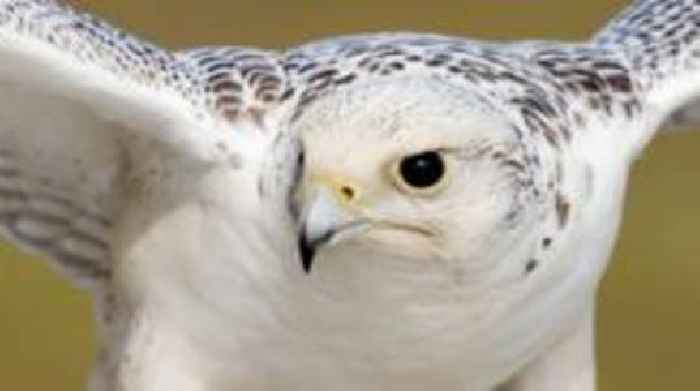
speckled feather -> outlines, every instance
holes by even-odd
[[[91,15],[54,1],[29,1],[18,0],[0,2],[0,37],[4,40],[28,39],[61,51],[78,65],[95,69],[126,83],[132,83],[181,100],[190,111],[185,114],[195,119],[235,121],[241,116],[250,115],[256,121],[261,121],[265,111],[279,102],[286,85],[280,63],[271,53],[255,49],[231,47],[219,48],[203,48],[175,53],[171,53],[114,28],[107,23]],[[93,205],[76,205],[69,190],[52,188],[49,180],[32,176],[45,176],[45,173],[24,173],[12,159],[19,151],[7,150],[2,154],[0,180],[2,200],[2,218],[5,234],[31,249],[47,254],[59,263],[69,275],[79,278],[110,277],[109,237],[111,213],[111,205],[94,205],[97,200],[87,200]],[[86,221],[95,222],[100,229],[95,229],[95,224],[82,224]],[[78,240],[83,246],[71,245]]]

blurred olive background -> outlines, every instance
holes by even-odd
[[[603,391],[685,390],[700,389],[698,380],[700,337],[700,247],[698,223],[700,216],[700,137],[699,133],[660,137],[651,147],[637,166],[632,178],[624,225],[613,265],[603,285],[600,300],[598,338],[600,381]],[[430,31],[489,39],[517,39],[528,38],[583,39],[626,2],[617,0],[589,0],[582,2],[555,0],[473,0],[469,1],[357,0],[267,2],[244,0],[82,0],[86,8],[167,47],[180,48],[205,44],[235,44],[280,48],[314,38],[355,32],[389,30]],[[82,390],[92,354],[90,300],[83,293],[72,288],[42,264],[7,246],[0,246],[0,390]]]

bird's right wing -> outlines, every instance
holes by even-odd
[[[237,153],[245,147],[246,135],[236,133],[236,121],[247,111],[260,110],[278,100],[283,83],[282,72],[272,55],[257,51],[238,49],[204,49],[182,53],[172,53],[142,41],[115,28],[95,17],[54,0],[0,0],[0,237],[34,252],[42,254],[81,285],[91,285],[111,275],[111,229],[128,185],[128,177],[138,168],[133,165],[134,154],[151,154],[153,148],[166,148],[182,155],[182,159],[205,161],[222,158],[225,153]]]

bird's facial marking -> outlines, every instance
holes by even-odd
[[[545,237],[542,241],[542,247],[545,249],[549,249],[551,246],[553,242],[552,238],[548,237]]]
[[[557,192],[556,196],[555,207],[558,219],[559,228],[564,229],[568,225],[570,218],[571,209],[571,205],[567,198],[560,192]]]
[[[297,152],[296,153],[295,163],[293,168],[291,181],[287,196],[287,208],[294,221],[299,221],[301,214],[300,200],[297,194],[304,178],[306,167],[306,151],[301,143],[297,143],[295,146]]]
[[[534,272],[538,267],[540,263],[539,260],[535,259],[529,259],[526,263],[525,267],[525,271],[526,275],[528,275]]]

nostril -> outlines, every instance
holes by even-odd
[[[346,185],[340,188],[340,192],[346,200],[350,201],[354,199],[356,195],[356,194],[355,190],[351,187]]]

